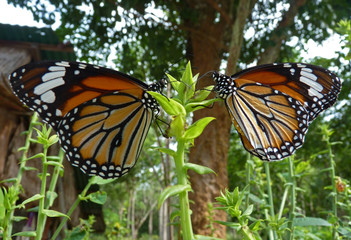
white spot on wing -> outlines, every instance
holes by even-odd
[[[42,83],[35,87],[33,93],[37,95],[40,95],[44,93],[57,87],[65,84],[63,78],[57,78],[57,79]]]
[[[50,80],[57,79],[61,79],[59,78],[63,79],[61,78],[65,75],[65,71],[58,71],[54,72],[49,72],[43,75],[42,80],[44,82],[46,82]]]
[[[56,98],[54,92],[50,90],[50,91],[45,92],[47,93],[42,94],[40,98],[41,98],[42,101],[48,103],[52,103],[54,102]]]
[[[323,90],[323,86],[317,82],[310,79],[306,77],[302,76],[300,77],[300,81],[306,84],[317,91],[321,91]]]
[[[301,75],[306,77],[312,80],[316,81],[318,78],[315,74],[309,72],[303,71],[301,71]]]

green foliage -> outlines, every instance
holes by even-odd
[[[346,60],[351,60],[351,20],[340,20],[339,24],[338,22],[338,26],[336,29],[340,34],[344,36],[344,42],[345,42],[344,46],[341,47],[344,49],[348,49],[348,52],[345,57]]]
[[[55,190],[58,177],[63,174],[63,167],[62,163],[64,155],[62,150],[58,156],[48,156],[47,153],[49,147],[57,143],[58,139],[56,135],[51,135],[51,128],[46,128],[46,126],[38,122],[37,114],[34,114],[28,130],[25,132],[26,136],[25,146],[18,150],[23,152],[20,163],[20,168],[16,178],[10,180],[5,180],[2,182],[13,183],[9,188],[0,188],[0,222],[1,236],[5,239],[9,239],[13,236],[34,237],[41,240],[47,218],[60,217],[64,217],[62,222],[54,234],[53,239],[58,235],[64,224],[77,206],[81,200],[89,200],[102,205],[106,200],[106,193],[100,192],[91,193],[86,196],[87,191],[93,183],[106,183],[101,180],[95,180],[95,178],[91,178],[91,182],[85,188],[75,203],[67,214],[50,209],[57,197]],[[26,167],[26,163],[38,158],[42,160],[42,168],[38,175],[41,181],[41,188],[40,193],[34,195],[19,203],[19,194],[23,191],[21,186],[22,176],[24,171],[40,171],[37,169]],[[27,218],[15,216],[14,209],[26,208],[29,203],[33,204],[38,202],[38,207],[26,210],[29,211],[36,211],[38,215],[35,231],[25,231],[12,234],[13,222],[26,220]],[[30,157],[26,157],[30,144],[34,143],[42,145],[43,151]],[[37,134],[37,138],[32,138],[32,133],[34,129]],[[53,171],[49,175],[48,166],[53,167]],[[87,227],[83,230],[89,232],[89,224],[83,224]],[[47,178],[51,174],[51,179],[49,184],[47,184]],[[33,126],[41,125],[41,130]]]
[[[64,239],[71,240],[87,240],[91,239],[91,233],[93,232],[93,228],[92,227],[95,221],[95,217],[92,215],[87,219],[80,219],[80,224],[74,228],[70,231],[66,232],[66,238]]]
[[[250,217],[253,211],[254,206],[250,205],[245,208],[242,206],[242,202],[246,194],[247,188],[246,186],[243,191],[239,192],[239,188],[237,186],[231,194],[226,188],[225,193],[221,193],[221,196],[216,198],[216,201],[222,206],[216,208],[227,212],[230,216],[239,222],[231,222],[215,221],[228,227],[233,228],[241,235],[243,239],[248,239],[250,240],[259,239],[259,235],[257,233],[260,227],[261,220],[255,220],[250,226],[248,225]]]

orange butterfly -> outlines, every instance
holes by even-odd
[[[164,81],[149,85],[139,80],[120,72],[84,63],[66,62],[42,62],[40,63],[33,63],[23,66],[12,73],[9,77],[11,87],[18,98],[32,110],[38,112],[45,122],[51,125],[58,135],[63,149],[72,165],[78,167],[85,173],[89,175],[97,175],[103,178],[115,178],[126,174],[135,164],[139,156],[152,121],[159,110],[159,106],[155,99],[145,91],[150,90],[160,92],[165,85]]]
[[[268,64],[249,68],[231,76],[230,77],[216,72],[212,75],[216,83],[214,90],[219,97],[225,100],[226,106],[246,150],[263,160],[280,160],[293,154],[297,148],[301,147],[309,125],[317,116],[321,112],[334,104],[341,89],[341,83],[339,78],[331,72],[321,67],[307,64],[295,63],[283,63],[281,64]]]

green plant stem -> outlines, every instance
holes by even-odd
[[[288,230],[288,239],[292,240],[293,238],[294,240],[294,221],[296,214],[295,215],[296,203],[296,181],[295,177],[294,170],[293,156],[292,156],[288,158],[289,168],[289,178],[291,187],[290,202],[290,210],[288,226],[290,230],[289,232]]]
[[[246,164],[246,186],[248,186],[247,189],[246,194],[245,205],[245,209],[247,209],[249,205],[249,200],[250,188],[251,168],[251,159],[249,154],[248,157]]]
[[[336,178],[335,173],[335,167],[334,156],[333,154],[329,136],[327,136],[326,139],[327,144],[328,148],[329,157],[330,171],[331,176],[332,194],[331,193],[332,201],[332,212],[335,218],[337,218],[337,193],[335,181]],[[335,227],[335,225],[333,225],[332,236],[334,237],[331,239],[337,239],[337,235]]]
[[[47,170],[48,167],[46,163],[47,163],[47,154],[48,146],[44,145],[43,150],[43,155],[42,159],[43,163],[43,170],[41,174],[41,190],[40,192],[41,198],[39,201],[38,219],[37,222],[37,231],[36,240],[41,240],[42,238],[43,230],[44,232],[47,217],[44,211],[45,209],[45,202],[46,190]]]
[[[19,170],[17,176],[15,180],[14,187],[17,194],[17,196],[20,192],[20,185],[22,178],[23,173],[25,169],[27,156],[30,145],[30,138],[31,140],[34,125],[36,125],[38,120],[38,114],[34,113],[31,119],[28,130],[26,132],[25,146],[22,149],[22,155],[20,159],[20,163]],[[10,239],[12,234],[12,230],[13,224],[12,226],[14,216],[14,212],[15,208],[14,208],[17,199],[13,199],[15,200],[11,203],[10,203],[12,207],[11,210],[6,213],[6,219],[5,221],[9,224],[4,229],[3,235],[5,240],[6,239]]]
[[[280,208],[278,214],[278,220],[281,219],[285,205],[286,201],[289,191],[291,184],[286,184],[285,187],[283,195],[281,202]]]
[[[59,174],[60,174],[61,166],[55,166],[53,171],[52,176],[49,187],[48,192],[54,192],[56,187]],[[61,149],[60,148],[59,155],[59,159],[58,163],[61,164],[62,164],[64,157],[64,151]],[[50,198],[46,198],[45,204],[45,208],[47,208],[52,207],[48,205],[52,204],[50,202]]]
[[[73,212],[79,205],[79,204],[81,201],[86,195],[89,189],[94,181],[95,176],[94,176],[89,179],[88,183],[83,190],[78,196],[76,200],[73,204],[69,210],[66,215],[69,217],[71,216]],[[66,223],[68,219],[66,216],[61,222],[59,226],[58,226],[51,239],[52,240],[56,239],[59,234]]]
[[[182,231],[183,235],[183,239],[188,240],[194,239],[193,238],[193,233],[191,220],[189,200],[188,197],[188,193],[186,190],[185,192],[181,192],[179,195],[180,207],[180,218]],[[185,140],[181,138],[178,141],[177,150],[175,158],[176,173],[179,186],[180,185],[184,185],[188,184],[187,181],[187,176],[186,171],[184,167],[184,158]]]
[[[268,203],[269,203],[269,213],[272,219],[275,215],[274,211],[273,194],[272,195],[271,180],[270,175],[269,164],[268,162],[264,162],[265,171],[266,175],[267,183]],[[274,236],[274,239],[276,239],[276,232],[274,231],[270,228],[270,231],[272,231]],[[272,234],[269,235],[272,236]]]

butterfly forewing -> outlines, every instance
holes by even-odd
[[[10,83],[15,93],[22,102],[27,105],[30,109],[38,112],[40,116],[56,130],[59,122],[62,117],[74,108],[85,102],[107,93],[119,90],[132,89],[138,88],[147,89],[147,85],[140,81],[122,73],[108,69],[88,64],[69,62],[40,62],[26,65],[18,69],[10,75]]]
[[[341,89],[341,83],[339,78],[331,72],[321,67],[308,64],[292,63],[282,63],[280,64],[268,64],[246,69],[232,76],[232,78],[237,78],[251,80],[269,86],[286,94],[301,102],[308,112],[310,116],[309,120],[311,121],[316,118],[320,112],[328,108],[334,104]]]
[[[148,85],[128,75],[108,69],[82,63],[62,62],[45,62],[43,63],[34,63],[23,66],[10,75],[10,83],[15,93],[30,109],[38,112],[40,116],[56,130],[63,148],[69,161],[87,174],[100,176],[104,178],[112,178],[119,177],[127,173],[135,164],[140,154],[142,147],[158,106],[157,102],[146,92],[149,88],[158,91],[163,87],[163,83]]]

